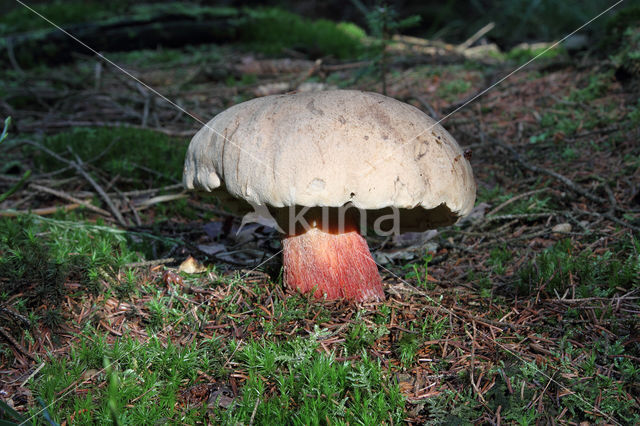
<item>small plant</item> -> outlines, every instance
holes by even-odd
[[[640,126],[640,99],[635,106],[631,108],[627,116],[630,121],[631,121],[632,125],[639,126]]]
[[[367,326],[360,318],[361,313],[358,313],[351,327],[345,343],[345,346],[349,354],[354,354],[359,353],[364,349],[366,349],[373,345],[375,341],[381,338],[389,333],[389,330],[383,325],[377,327],[375,326]]]
[[[442,84],[438,87],[438,95],[443,98],[451,98],[466,92],[472,87],[472,83],[463,79],[455,79],[453,80],[447,81]]]
[[[631,77],[637,78],[640,74],[640,26],[638,23],[640,19],[640,7],[636,4],[631,4],[625,8],[620,10],[607,21],[606,36],[602,38],[601,46],[604,51],[608,53],[613,52],[610,57],[614,65],[618,68],[617,72],[617,76],[627,79]]]
[[[433,254],[430,252],[426,252],[423,257],[423,262],[422,268],[424,269],[424,273],[420,271],[420,267],[414,263],[410,265],[412,271],[404,276],[407,279],[417,279],[419,287],[424,288],[428,290],[435,288],[435,284],[429,280],[428,271],[428,266],[429,262],[433,259]]]
[[[511,262],[512,258],[512,254],[506,246],[501,247],[496,247],[491,250],[489,258],[487,262],[489,266],[493,267],[493,272],[498,275],[502,275],[505,273],[507,265]]]
[[[31,175],[31,170],[27,170],[23,175],[19,181],[15,184],[7,191],[4,193],[0,194],[0,203],[6,199],[18,190],[26,181]],[[4,126],[1,134],[0,135],[0,145],[8,136],[8,129],[11,122],[11,117],[7,117],[4,122]]]
[[[362,12],[366,19],[371,41],[367,55],[373,64],[373,70],[368,71],[378,72],[382,87],[382,93],[386,95],[387,91],[388,53],[388,46],[390,45],[392,35],[402,29],[411,27],[417,25],[422,18],[418,15],[413,15],[404,19],[400,19],[396,10],[388,3],[384,1],[378,1],[375,6],[369,9],[359,0],[352,0],[353,4]]]
[[[529,142],[532,144],[536,144],[544,142],[550,135],[548,134],[550,133],[545,131],[536,135],[534,135],[529,138]]]
[[[5,401],[0,400],[0,424],[8,426],[17,425],[25,425],[30,426],[31,422],[25,417],[4,402]]]
[[[129,297],[134,290],[136,289],[137,285],[138,278],[136,275],[136,270],[130,269],[125,272],[124,277],[118,280],[117,284],[114,288],[116,294],[118,298],[123,299]]]
[[[413,365],[416,360],[417,352],[421,345],[421,341],[418,335],[410,333],[406,333],[398,340],[398,348],[399,358],[401,363],[404,368],[409,368]]]
[[[449,329],[447,319],[447,317],[443,317],[438,319],[433,315],[426,315],[421,327],[421,335],[423,339],[432,340],[438,340],[442,338]]]

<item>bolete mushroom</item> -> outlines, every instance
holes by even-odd
[[[475,184],[469,162],[452,136],[432,119],[413,106],[379,94],[350,90],[266,96],[238,104],[217,115],[192,138],[187,154],[184,169],[184,183],[187,188],[212,192],[223,199],[231,209],[240,213],[254,210],[273,217],[283,234],[283,253],[284,277],[287,285],[304,293],[313,292],[314,296],[359,301],[382,300],[384,296],[381,278],[362,233],[370,226],[377,232],[421,231],[450,224],[471,211],[475,200]]]

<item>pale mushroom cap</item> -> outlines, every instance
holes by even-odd
[[[300,206],[339,207],[351,202],[356,208],[369,210],[390,207],[432,210],[444,204],[450,212],[448,220],[435,220],[443,225],[471,212],[475,199],[476,187],[470,165],[456,141],[442,126],[413,106],[379,94],[349,90],[331,91],[268,96],[251,100],[234,106],[217,115],[193,137],[188,150],[184,168],[184,183],[187,188],[211,191],[224,184],[228,193],[252,204],[276,207]]]

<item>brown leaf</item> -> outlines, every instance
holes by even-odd
[[[178,269],[179,272],[183,272],[189,274],[201,273],[206,271],[206,267],[205,267],[193,257],[189,256],[186,260],[181,263]]]

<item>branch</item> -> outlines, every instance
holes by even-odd
[[[110,198],[98,183],[82,168],[83,162],[78,156],[74,154],[77,161],[72,161],[65,158],[43,146],[33,141],[25,140],[24,142],[33,146],[41,150],[59,161],[72,167],[80,174],[91,184],[108,206],[113,216],[122,227],[128,227],[120,211],[115,206]]]

